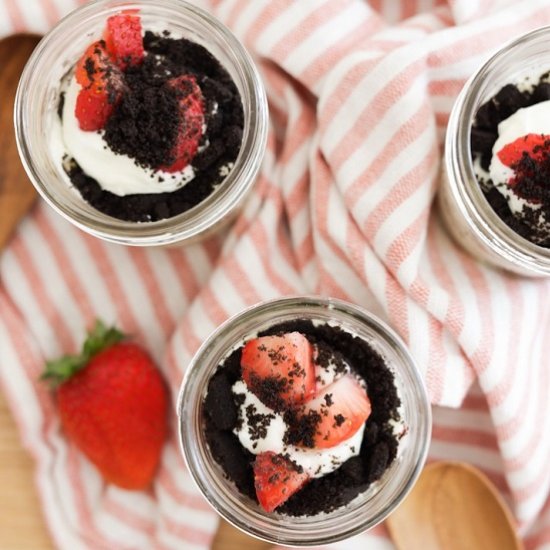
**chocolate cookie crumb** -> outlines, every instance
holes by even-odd
[[[57,114],[61,121],[63,118],[63,110],[65,102],[65,92],[61,92],[59,96],[58,104],[57,109]]]
[[[288,383],[285,378],[275,377],[267,377],[263,379],[258,378],[254,373],[251,373],[250,382],[250,389],[260,400],[264,404],[272,409],[276,412],[281,412],[285,410],[286,404],[282,396],[280,395],[286,391]]]
[[[331,366],[333,367],[336,374],[343,374],[346,370],[347,367],[342,354],[336,351],[332,350],[322,342],[318,342],[316,347],[317,351],[316,360],[316,364],[326,370]]]
[[[207,433],[214,429],[218,435],[213,440],[209,442],[210,449],[214,458],[223,468],[226,474],[243,494],[253,499],[256,499],[254,484],[254,476],[252,466],[255,459],[254,455],[243,448],[237,438],[230,432],[222,430],[216,430],[211,424],[208,416],[206,423]]]
[[[236,425],[238,412],[237,408],[231,388],[232,385],[229,378],[224,370],[220,370],[210,380],[208,393],[205,399],[205,409],[216,427],[221,430],[230,430]]]
[[[307,448],[313,448],[315,443],[314,439],[317,431],[317,427],[322,419],[320,414],[316,411],[310,410],[305,414],[301,411],[294,409],[287,409],[284,414],[283,418],[288,427],[284,437],[284,443],[288,445],[300,445]]]
[[[125,73],[126,91],[105,125],[104,139],[113,152],[133,158],[136,164],[141,167],[154,169],[171,163],[170,155],[176,141],[179,127],[179,108],[174,87],[166,85],[166,79],[153,56],[146,56],[142,64],[128,67]]]
[[[267,430],[271,422],[276,417],[272,414],[263,414],[257,411],[256,407],[252,404],[247,406],[245,411],[249,428],[249,434],[252,441],[265,438],[267,434]]]

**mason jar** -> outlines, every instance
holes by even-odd
[[[515,232],[495,213],[483,194],[475,175],[470,145],[471,128],[479,108],[507,84],[516,84],[529,77],[538,77],[550,69],[550,27],[544,27],[523,35],[502,47],[468,80],[458,97],[451,113],[447,128],[442,179],[438,199],[439,210],[446,226],[456,242],[475,257],[490,264],[524,276],[550,276],[550,250],[532,243]]]
[[[155,0],[131,1],[98,0],[82,6],[60,21],[41,41],[31,56],[21,76],[15,103],[15,128],[20,157],[29,177],[41,195],[56,211],[82,230],[102,239],[120,244],[141,246],[164,245],[196,241],[224,225],[234,217],[255,180],[261,164],[267,140],[268,110],[264,86],[253,61],[241,43],[226,27],[208,13],[182,0]],[[60,97],[60,81],[74,66],[90,43],[101,37],[107,18],[123,10],[138,10],[144,29],[165,30],[177,38],[182,37],[204,46],[220,63],[233,79],[241,97],[244,115],[244,126],[240,151],[229,174],[209,196],[193,208],[173,217],[152,222],[125,221],[108,216],[92,207],[73,188],[58,159],[53,157],[49,143]]]
[[[412,488],[424,464],[431,435],[431,410],[421,375],[410,354],[397,334],[384,323],[362,308],[337,299],[299,296],[263,302],[247,309],[223,323],[203,344],[190,363],[181,386],[177,407],[180,442],[183,455],[193,478],[204,497],[224,519],[250,535],[269,542],[297,546],[307,546],[332,543],[355,535],[376,525],[395,509]],[[203,403],[211,376],[230,353],[248,339],[276,324],[303,319],[336,326],[365,340],[380,354],[393,374],[401,405],[400,411],[405,435],[399,439],[397,455],[380,479],[346,505],[327,513],[296,517],[266,512],[255,502],[240,492],[233,483],[226,478],[221,467],[212,456],[203,427]]]

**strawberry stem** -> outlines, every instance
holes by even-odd
[[[91,358],[103,350],[108,348],[124,339],[125,335],[115,327],[108,327],[100,320],[96,320],[94,327],[88,331],[87,337],[79,354],[67,355],[55,360],[47,361],[45,370],[42,374],[40,378],[49,382],[52,387],[56,387],[73,376],[77,372],[84,368]]]

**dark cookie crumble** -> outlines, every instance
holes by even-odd
[[[178,105],[175,90],[171,87],[164,85],[165,79],[150,75],[156,71],[156,61],[153,56],[147,56],[141,64],[135,67],[130,66],[125,73],[126,92],[105,126],[104,139],[111,150],[118,154],[126,155],[134,159],[135,164],[143,168],[153,168],[169,164],[171,150],[176,139],[179,127]]]
[[[542,158],[536,163],[526,152],[517,163],[512,166],[516,174],[514,190],[518,196],[529,200],[533,205],[524,205],[521,214],[512,212],[505,197],[501,194],[490,179],[478,179],[481,189],[490,206],[504,223],[520,236],[541,247],[550,248],[550,188],[548,184],[550,173],[550,139],[538,150]],[[498,138],[498,125],[518,110],[550,99],[550,91],[549,74],[545,72],[531,89],[523,90],[512,84],[507,84],[477,110],[471,130],[471,139],[470,143],[473,159],[478,159],[482,169],[488,173],[492,157],[492,149]]]
[[[259,439],[265,438],[267,434],[267,429],[271,421],[276,417],[272,414],[263,414],[257,411],[256,407],[251,404],[246,407],[246,413],[250,434],[252,441],[256,441]]]
[[[126,91],[107,123],[104,134],[105,141],[114,152],[130,156],[139,167],[152,168],[170,164],[172,160],[170,156],[178,131],[178,93],[165,84],[169,79],[185,74],[194,76],[204,96],[206,131],[201,140],[199,151],[190,162],[196,175],[189,183],[172,192],[119,196],[102,189],[98,182],[83,172],[74,159],[66,163],[69,178],[84,199],[96,209],[110,216],[123,220],[137,222],[155,221],[175,216],[189,210],[207,198],[224,179],[223,167],[235,162],[241,147],[244,117],[240,95],[231,77],[218,61],[206,48],[188,40],[171,38],[167,32],[158,35],[146,30],[143,41],[146,54],[142,64],[127,67],[124,72]],[[173,176],[152,174],[151,186]],[[65,96],[61,93],[57,110],[61,117]]]
[[[285,378],[269,377],[262,379],[258,378],[255,374],[251,374],[251,389],[255,395],[259,397],[260,401],[272,409],[276,412],[283,412],[285,408],[285,402],[281,395],[286,390],[288,382]]]
[[[284,413],[283,418],[288,427],[284,437],[284,443],[288,445],[301,445],[307,448],[314,448],[314,439],[318,425],[321,420],[321,416],[319,412],[311,410],[306,414],[299,414],[295,409],[287,409]]]
[[[296,331],[304,335],[318,350],[317,361],[326,366],[331,359],[338,365],[336,369],[345,369],[346,363],[367,383],[372,412],[366,423],[359,455],[349,459],[333,472],[322,477],[312,479],[299,491],[287,500],[277,511],[291,516],[314,515],[323,512],[329,512],[348,503],[379,479],[396,457],[400,435],[395,434],[391,422],[399,419],[400,400],[395,386],[393,374],[378,353],[365,341],[348,333],[340,328],[327,325],[315,326],[310,320],[298,320],[277,325],[258,335],[280,335]],[[242,493],[257,502],[254,486],[253,465],[255,456],[242,447],[233,429],[240,427],[239,410],[244,398],[242,394],[234,395],[230,387],[241,378],[240,360],[242,347],[231,353],[211,378],[204,404],[204,417],[205,435],[214,459],[219,463],[226,475]],[[275,398],[271,397],[280,409],[289,428],[285,435],[285,443],[313,447],[313,438],[321,415],[330,414],[331,395],[327,394],[321,412],[310,411],[310,414],[297,414],[296,410],[286,408]],[[265,419],[259,418],[252,426],[257,435],[265,425]],[[344,420],[337,415],[333,418],[336,425]]]

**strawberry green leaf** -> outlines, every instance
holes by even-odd
[[[79,354],[67,355],[55,360],[47,361],[45,370],[41,376],[41,379],[49,382],[52,387],[56,387],[73,376],[76,373],[86,366],[90,359],[94,356],[124,339],[125,335],[115,327],[107,327],[101,320],[97,320],[94,327],[88,331],[87,337]]]
[[[90,358],[105,349],[119,342],[124,338],[124,334],[115,327],[106,327],[104,323],[100,320],[96,320],[96,323],[93,329],[89,331],[83,346],[83,354]]]

